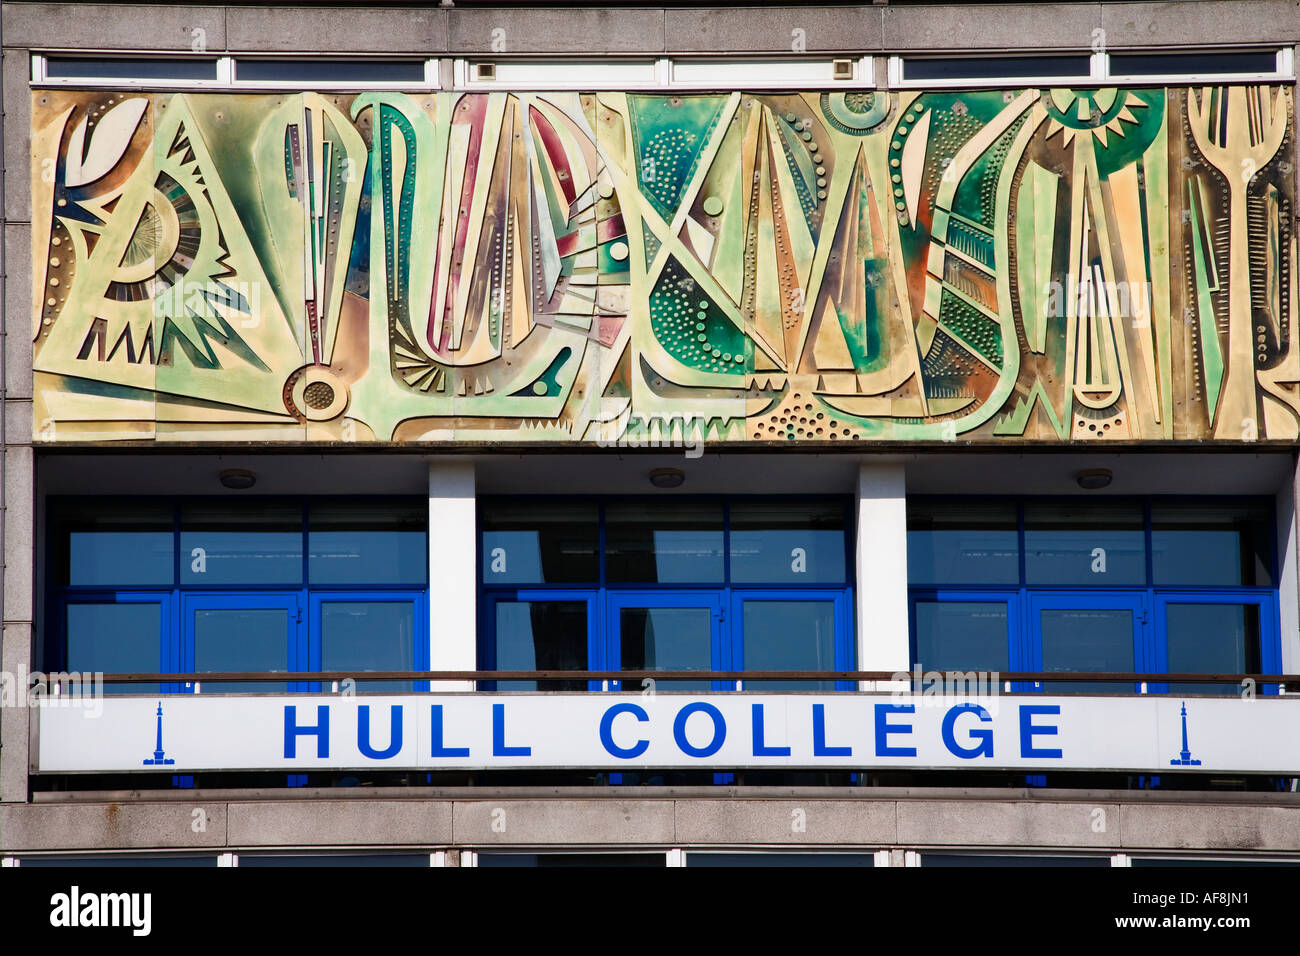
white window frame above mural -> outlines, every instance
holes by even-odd
[[[1079,89],[721,92],[142,93],[51,87],[32,91],[35,441],[66,443],[117,441],[582,444],[701,442],[726,447],[895,443],[1287,442],[1300,438],[1300,351],[1289,338],[1297,305],[1292,87],[1282,84]]]

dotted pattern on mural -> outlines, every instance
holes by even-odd
[[[973,306],[945,289],[942,296],[939,321],[964,342],[999,367],[1003,361],[1003,356],[1000,326]]]
[[[691,368],[699,371],[730,374],[743,374],[746,369],[745,353],[746,337],[699,288],[675,259],[669,259],[650,297],[651,326],[656,339],[669,355]]]
[[[844,421],[816,408],[802,393],[796,392],[762,420],[754,422],[753,439],[766,441],[825,440],[861,440],[864,436]]]
[[[671,128],[657,131],[646,145],[641,158],[641,186],[666,210],[674,209],[684,187],[695,157],[695,149],[688,141],[688,133],[681,129]]]
[[[923,375],[928,385],[930,381],[954,379],[963,384],[968,377],[984,368],[973,355],[940,329],[935,334],[931,347],[923,365]],[[927,388],[927,395],[931,394]]]

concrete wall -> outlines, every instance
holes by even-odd
[[[0,668],[13,674],[32,665],[36,463],[31,445],[29,58],[31,49],[150,50],[264,51],[409,52],[427,55],[529,54],[588,56],[610,53],[681,54],[733,51],[767,55],[793,52],[797,36],[809,53],[882,53],[916,51],[1089,50],[1099,40],[1111,48],[1300,43],[1300,10],[1292,0],[1189,1],[1185,2],[1058,4],[973,4],[752,7],[741,10],[686,9],[389,8],[367,3],[363,9],[237,6],[4,3],[0,12],[3,185],[0,218],[4,393],[3,475]],[[452,795],[414,790],[376,799],[334,790],[285,792],[283,799],[254,799],[246,794],[97,795],[89,801],[27,803],[28,711],[0,709],[0,851],[343,846],[516,846],[590,843],[630,846],[734,845],[1100,849],[1116,851],[1202,849],[1300,854],[1300,803],[1293,794],[1262,794],[1213,799],[1205,795],[1126,792],[1058,795],[1029,791],[772,792],[565,791],[563,797],[466,791]],[[1043,458],[1025,472],[1018,489],[1027,492],[1075,466]],[[1299,660],[1293,600],[1283,600],[1288,670]],[[1295,586],[1294,526],[1288,527],[1284,547],[1287,589]],[[976,482],[1009,491],[986,461],[974,469]],[[915,471],[919,489],[935,488],[942,466],[936,456],[934,467]],[[1248,485],[1249,462],[1225,462],[1240,486]],[[792,810],[805,810],[806,831],[791,830]],[[505,833],[490,826],[496,808],[505,811]],[[856,475],[856,465],[842,468],[846,491]],[[1291,467],[1269,492],[1294,479]]]
[[[292,790],[279,799],[249,799],[227,793],[173,793],[141,799],[123,793],[121,801],[47,803],[0,806],[0,848],[6,853],[34,851],[309,849],[374,847],[473,848],[612,846],[635,848],[765,846],[780,848],[961,848],[999,851],[1078,850],[1134,853],[1191,850],[1300,856],[1300,794],[1245,794],[1220,798],[1141,791],[1071,792],[1060,797],[1043,791],[853,790],[834,788],[768,794],[637,788],[599,789],[577,788],[564,791],[403,791],[401,795]]]

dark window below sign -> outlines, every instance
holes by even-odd
[[[1112,76],[1124,76],[1258,74],[1271,74],[1277,71],[1276,52],[1271,50],[1224,53],[1198,52],[1165,54],[1143,53],[1110,55],[1110,72]]]
[[[961,57],[907,57],[903,63],[903,78],[908,81],[933,80],[994,80],[1008,78],[1065,77],[1087,77],[1089,73],[1089,57],[1085,55],[1069,56]]]
[[[237,60],[237,78],[242,81],[258,82],[349,83],[423,83],[425,75],[424,60],[342,60],[326,58],[312,59],[266,59],[254,58]]]
[[[52,79],[178,80],[215,80],[217,76],[217,64],[214,58],[111,58],[79,57],[51,57],[46,59],[46,77]]]

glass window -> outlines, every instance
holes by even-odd
[[[104,499],[99,501],[61,504],[56,513],[60,583],[78,586],[172,586],[174,579],[174,542],[172,510],[171,506]]]
[[[478,867],[578,867],[582,868],[599,867],[649,867],[654,868],[666,866],[666,853],[550,853],[528,854],[501,852],[479,852]]]
[[[1029,585],[1110,587],[1125,586],[1144,586],[1146,582],[1146,552],[1143,508],[1136,504],[1090,502],[1086,504],[1062,503],[1032,503],[1025,506],[1025,552],[1026,580]]]
[[[1008,607],[1006,601],[917,601],[915,607],[916,657],[913,663],[923,670],[1009,671],[1009,632]]]
[[[302,584],[302,515],[300,506],[268,503],[251,508],[247,503],[217,503],[186,506],[181,511],[181,583],[192,585],[239,585],[248,586]]]
[[[66,671],[101,672],[106,674],[159,673],[166,670],[161,663],[163,617],[161,602],[123,603],[79,603],[68,603],[66,610]],[[157,693],[158,684],[106,684],[102,685],[106,694]]]
[[[482,515],[482,575],[484,584],[593,583],[599,580],[599,530],[597,505],[556,502],[519,504],[492,503],[485,506]]]
[[[956,585],[1019,584],[1019,539],[1016,508],[1011,502],[964,503],[926,502],[909,507],[907,545],[909,583],[915,584]]]
[[[905,81],[990,80],[1013,78],[1088,77],[1090,72],[1089,56],[1085,55],[1045,55],[1039,56],[957,57],[908,57],[904,59],[904,77]]]
[[[875,867],[873,854],[833,853],[782,852],[693,852],[686,855],[686,867]]]
[[[239,868],[250,867],[429,867],[429,854],[393,853],[315,854],[241,854],[238,860]]]
[[[1205,586],[1272,585],[1271,546],[1272,538],[1270,510],[1263,506],[1192,506],[1157,504],[1152,507],[1152,557],[1154,584],[1169,586]]]
[[[833,601],[789,601],[748,599],[743,601],[743,652],[744,670],[761,671],[811,671],[835,669],[835,614]],[[755,681],[748,689],[764,691],[793,690],[828,691],[836,689],[834,681],[763,681]]]
[[[358,60],[331,58],[294,59],[247,57],[237,61],[237,80],[253,82],[337,83],[372,83],[423,84],[425,77],[425,65],[423,60]]]
[[[732,582],[780,584],[844,583],[846,579],[846,520],[843,506],[837,503],[774,502],[770,503],[738,503],[731,506],[730,569]]]
[[[424,586],[427,581],[427,507],[418,502],[354,503],[312,504],[310,509],[308,543],[309,555],[308,578],[312,585],[351,585]]]
[[[1277,72],[1277,57],[1275,49],[1237,52],[1137,53],[1110,53],[1110,72],[1112,76],[1209,76],[1219,74],[1271,74]]]
[[[46,76],[51,79],[158,80],[215,80],[218,76],[216,59],[192,57],[175,58],[149,57],[130,58],[59,56],[46,59]]]
[[[1042,663],[1042,672],[1110,672],[1131,673],[1135,671],[1134,646],[1134,612],[1128,608],[1046,608],[1039,610]],[[1107,693],[1127,693],[1133,691],[1133,685],[1111,683],[1050,681],[1043,684],[1044,692],[1050,694],[1082,692]]]
[[[612,583],[721,583],[724,579],[723,548],[723,515],[721,504],[667,504],[648,508],[643,504],[619,504],[609,505],[606,511],[606,578]]]
[[[588,605],[586,601],[515,601],[501,600],[495,605],[495,669],[508,671],[561,670],[588,670]],[[547,681],[545,690],[587,690],[586,681]],[[496,683],[499,690],[538,690],[537,681],[504,681]]]
[[[288,671],[290,612],[285,608],[199,608],[194,611],[194,673],[270,673]],[[230,693],[284,693],[288,686],[281,682],[223,682],[211,684],[211,692]]]
[[[415,669],[415,614],[413,601],[339,601],[327,600],[320,603],[321,667],[322,671],[356,671],[358,675],[366,671],[409,671]],[[384,692],[411,692],[414,688],[411,681],[358,681],[357,690]]]
[[[940,854],[924,853],[921,857],[921,866],[926,867],[1111,867],[1110,858],[1105,856],[1025,856],[970,854]]]
[[[712,670],[712,624],[714,613],[710,607],[624,607],[619,609],[621,667],[625,670]],[[690,691],[708,691],[712,686],[709,681],[663,681],[658,684],[662,689]]]
[[[1166,607],[1167,668],[1170,673],[1240,674],[1260,672],[1260,634],[1259,607],[1255,604],[1231,604],[1170,602]],[[1240,686],[1233,684],[1187,684],[1170,684],[1169,691],[1176,694],[1239,694]]]

